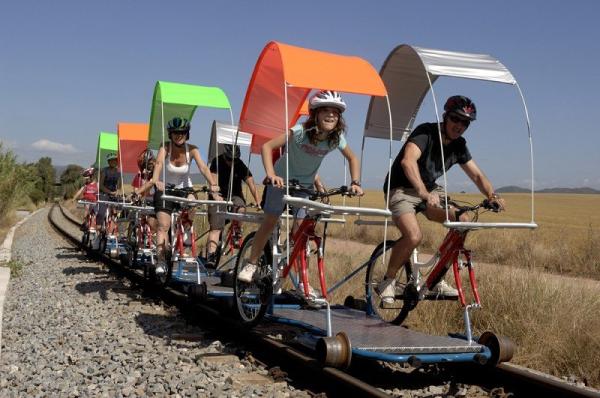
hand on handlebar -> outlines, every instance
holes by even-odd
[[[165,186],[164,182],[160,181],[156,181],[154,185],[158,191],[165,191]]]
[[[357,185],[352,184],[349,189],[351,194],[358,196],[363,196],[364,194],[364,193],[361,187]]]
[[[244,206],[244,207],[249,208],[254,208],[258,210],[261,210],[261,208],[259,204],[251,203],[249,203]]]
[[[484,207],[494,212],[498,212],[506,210],[505,203],[504,199],[498,196],[496,196],[491,199],[488,199],[484,200]]]
[[[281,177],[274,175],[270,176],[267,176],[266,179],[274,186],[278,188],[283,188],[284,186],[284,181]]]
[[[438,194],[434,192],[430,192],[424,201],[426,202],[427,206],[427,207],[438,208],[442,207],[440,200],[440,198]]]

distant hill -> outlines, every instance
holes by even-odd
[[[589,187],[569,188],[564,188],[557,187],[553,188],[548,188],[534,191],[537,193],[554,193],[577,194],[600,194],[600,190],[597,190]],[[516,186],[506,186],[497,189],[496,192],[501,193],[527,193],[531,191],[529,189]]]
[[[598,190],[588,187],[582,187],[578,188],[549,188],[536,191],[538,193],[559,193],[580,194],[600,194],[600,190]]]
[[[502,187],[495,190],[498,193],[525,193],[530,192],[530,189],[528,189],[516,186],[504,186],[506,187]]]

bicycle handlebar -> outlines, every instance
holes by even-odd
[[[314,200],[328,198],[332,196],[340,195],[349,197],[357,195],[349,189],[347,185],[343,185],[338,188],[329,189],[323,192],[310,188],[305,187],[300,184],[296,179],[292,179],[288,185],[290,191],[298,192],[302,192],[308,194],[310,200]],[[286,188],[285,184],[283,188]]]
[[[165,187],[165,193],[168,191],[172,193],[182,193],[187,195],[191,194],[202,193],[219,193],[217,192],[211,192],[209,188],[207,186],[203,186],[199,189],[195,189],[192,187],[190,187],[176,188],[174,184],[167,184]]]

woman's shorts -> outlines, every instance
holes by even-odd
[[[162,200],[162,197],[165,191],[160,191],[157,189],[154,194],[154,199],[153,201],[154,205],[155,213],[161,212],[165,212],[171,214],[178,206],[177,202]],[[187,195],[183,192],[179,192],[175,191],[176,192],[169,192],[169,196],[185,197]]]
[[[273,215],[279,217],[283,212],[285,208],[285,204],[283,200],[286,190],[269,185],[265,189],[265,198],[263,208],[263,212],[266,214]],[[306,210],[302,208],[298,209],[292,209],[292,214],[297,218],[306,218]],[[291,196],[303,198],[308,198],[310,194],[303,192],[294,192]]]

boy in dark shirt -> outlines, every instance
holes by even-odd
[[[240,158],[240,146],[224,145],[224,152],[212,161],[210,165],[210,170],[215,180],[218,176],[218,184],[222,195],[225,200],[229,200],[229,194],[231,171],[232,163],[234,172],[231,196],[231,200],[233,203],[233,212],[245,212],[246,202],[242,190],[242,181],[246,183],[257,205],[259,201],[256,187],[251,172]],[[216,267],[216,252],[220,234],[225,225],[225,218],[217,213],[219,206],[209,206],[208,213],[210,228],[207,245],[207,260],[206,265],[209,267]]]

